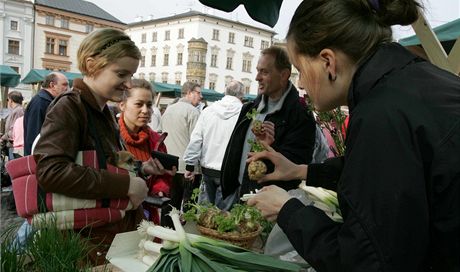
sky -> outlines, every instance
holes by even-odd
[[[86,0],[94,3],[125,23],[131,23],[142,17],[144,21],[150,18],[161,18],[189,11],[190,9],[236,21],[250,24],[275,31],[279,35],[275,38],[282,39],[285,37],[291,19],[296,9],[303,0],[284,0],[280,12],[280,17],[277,23],[273,29],[267,26],[254,21],[248,15],[243,6],[240,6],[231,13],[227,13],[204,6],[197,0],[94,0]],[[455,19],[460,18],[460,0],[423,0],[426,16],[431,26],[434,27],[446,23]],[[394,38],[397,40],[404,37],[415,35],[410,25],[405,27],[394,27]]]

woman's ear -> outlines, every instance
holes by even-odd
[[[88,71],[88,75],[93,75],[94,73],[94,69],[96,62],[94,58],[90,57],[89,57],[85,60],[86,64],[86,70]]]
[[[328,76],[331,81],[335,81],[337,77],[337,57],[334,51],[330,49],[327,48],[322,50],[319,54],[319,55],[321,59],[324,63],[324,68],[326,73],[328,73]]]
[[[123,101],[119,103],[119,107],[122,112],[124,112],[126,107],[126,103],[127,102]]]

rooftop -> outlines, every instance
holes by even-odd
[[[147,25],[164,21],[174,21],[178,19],[199,16],[207,17],[210,18],[225,21],[233,24],[237,24],[266,32],[272,33],[273,34],[277,34],[273,30],[264,28],[258,27],[237,21],[235,21],[228,19],[208,14],[197,11],[192,10],[187,12],[173,15],[171,16],[153,19],[144,21],[136,22],[128,24],[128,27],[133,27]]]
[[[41,6],[49,7],[65,11],[87,16],[117,23],[121,24],[125,24],[95,4],[87,1],[81,0],[35,0],[35,4]]]

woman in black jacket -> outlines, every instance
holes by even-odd
[[[335,223],[322,211],[312,206],[305,206],[278,187],[268,185],[248,203],[257,206],[267,218],[276,220],[300,255],[318,271],[460,271],[460,78],[419,58],[392,41],[390,26],[396,24],[407,25],[413,23],[419,16],[419,4],[413,0],[314,0],[302,2],[292,19],[287,38],[290,57],[300,72],[302,85],[308,92],[317,110],[325,111],[347,104],[351,113],[347,134],[345,158],[328,161],[322,165],[295,165],[268,147],[269,151],[254,155],[250,160],[268,158],[275,164],[276,170],[260,181],[277,180],[307,179],[307,185],[327,187],[337,191],[344,223]]]

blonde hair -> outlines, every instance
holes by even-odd
[[[130,37],[123,32],[116,29],[105,28],[93,32],[86,37],[81,43],[77,53],[77,57],[79,69],[83,75],[91,76],[102,69],[110,63],[114,63],[117,59],[125,57],[131,57],[139,60],[141,59],[141,55],[140,51]],[[95,65],[90,69],[86,64],[86,60],[90,57],[95,59]]]

